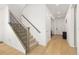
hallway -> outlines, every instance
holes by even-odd
[[[63,40],[61,36],[53,36],[51,40],[52,41],[49,41],[48,45],[46,47],[40,46],[36,47],[35,49],[31,50],[29,54],[31,55],[32,54],[36,55],[36,54],[40,55],[40,54],[44,55],[42,54],[46,54],[50,55],[48,54],[55,55],[75,55],[76,53],[76,49],[69,46],[68,42],[65,40]]]

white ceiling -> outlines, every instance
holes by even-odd
[[[59,5],[55,4],[46,4],[48,8],[51,12],[54,17],[59,19],[60,18],[64,18],[67,12],[68,8],[69,5],[67,4],[57,4]],[[29,4],[12,4],[7,5],[10,7],[8,8],[14,11],[14,12],[18,14],[18,13],[22,12],[22,8],[23,9],[25,5],[27,6]]]
[[[68,8],[69,5],[67,4],[57,4],[59,5],[55,4],[47,4],[48,9],[49,9],[54,17],[60,19],[61,18],[65,18]]]

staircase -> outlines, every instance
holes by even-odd
[[[25,30],[25,28],[24,25],[17,20],[11,12],[10,13],[10,22],[9,23],[16,35],[19,39],[19,40],[25,49],[26,51],[26,55],[29,51],[29,50],[33,49],[38,46],[38,44],[36,40],[33,36],[32,34],[31,36],[30,29],[28,26]]]

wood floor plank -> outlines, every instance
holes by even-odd
[[[0,55],[23,55],[23,53],[11,47],[4,43],[1,43],[0,46]]]
[[[30,51],[28,54],[29,55],[75,55],[76,53],[76,49],[72,47],[70,47],[67,41],[67,40],[62,39],[62,37],[60,36],[53,36],[51,40],[48,42],[47,46],[40,46],[40,45],[31,50]],[[24,54],[13,48],[3,43],[1,43],[0,46],[0,55],[24,55]]]
[[[48,43],[46,47],[40,46],[36,47],[35,49],[31,50],[29,54],[35,54],[33,55],[38,54],[39,54],[42,55],[40,54],[45,55],[43,54],[50,55],[75,55],[76,53],[76,49],[69,46],[68,42],[66,41],[68,40],[65,40],[61,37],[63,36],[53,36],[52,38]],[[39,47],[40,47],[40,48],[39,49]]]

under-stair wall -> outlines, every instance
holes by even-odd
[[[3,16],[2,17],[4,18],[0,19],[2,22],[2,27],[0,27],[0,28],[4,29],[0,32],[2,32],[1,36],[2,34],[2,41],[6,44],[20,51],[21,52],[25,53],[25,51],[23,47],[19,41],[17,37],[14,33],[12,29],[9,24],[9,18],[10,20],[9,16],[9,12],[8,7],[6,4],[5,7],[3,9],[2,14]]]
[[[10,25],[8,23],[8,27],[7,31],[8,35],[6,36],[9,36],[7,40],[6,39],[5,43],[14,48],[25,54],[26,54],[26,51],[19,40],[19,39],[15,33]]]

